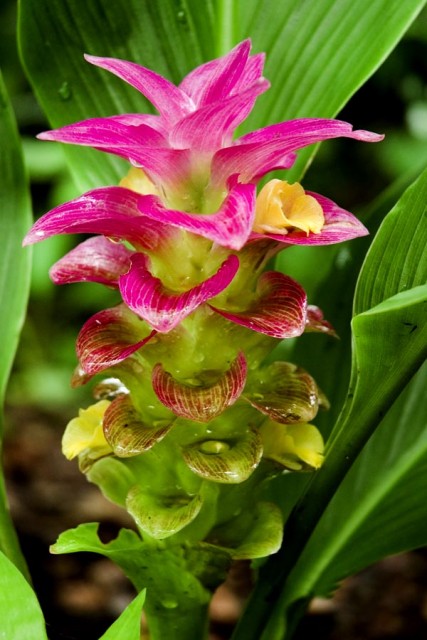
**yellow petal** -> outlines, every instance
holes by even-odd
[[[78,417],[71,420],[68,424],[65,430],[62,441],[62,450],[64,455],[70,460],[77,456],[85,450],[96,450],[99,455],[110,453],[112,450],[105,439],[102,426],[103,417],[106,410],[110,403],[108,400],[103,400],[85,409],[80,409]]]
[[[324,223],[324,216],[322,208],[314,197],[306,194],[302,186],[298,183],[291,184],[275,179],[268,182],[261,191],[257,198],[255,220],[253,230],[259,233],[268,233],[286,234],[292,230],[298,229],[308,233],[320,233]]]
[[[320,467],[323,462],[324,442],[321,434],[317,428],[313,425],[305,423],[283,425],[272,421],[267,421],[260,429],[264,447],[264,457],[275,461],[289,469],[294,470],[306,470],[307,468],[316,469]]]

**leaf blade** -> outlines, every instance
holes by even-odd
[[[46,632],[43,615],[33,590],[21,573],[4,554],[0,551],[0,589],[2,596],[0,600],[1,635],[9,640],[20,640],[24,638],[37,638],[41,640],[47,640]]]
[[[0,149],[0,172],[2,176],[0,183],[0,236],[2,240],[2,250],[0,258],[0,298],[3,302],[0,308],[0,321],[2,329],[2,339],[0,344],[0,449],[3,433],[3,406],[6,388],[24,320],[29,290],[31,267],[31,252],[23,250],[21,245],[23,236],[31,224],[31,206],[20,144],[16,124],[3,81],[0,74],[0,138],[2,142]],[[0,476],[0,548],[20,569],[24,575],[28,575],[25,561],[21,553],[9,512],[3,475],[1,471]]]
[[[118,619],[114,622],[100,639],[101,640],[140,640],[140,633],[141,611],[144,604],[146,593],[145,589],[140,592],[122,613]]]

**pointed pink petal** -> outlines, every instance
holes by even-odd
[[[154,277],[148,269],[149,261],[147,257],[142,254],[134,254],[129,272],[119,278],[119,286],[124,302],[137,314],[159,332],[166,333],[172,330],[187,316],[199,306],[222,291],[232,280],[238,269],[239,263],[238,258],[234,255],[229,256],[214,275],[191,289],[182,293],[174,293],[166,290],[159,279]]]
[[[117,59],[100,57],[85,55],[85,59],[90,63],[109,71],[123,80],[135,88],[147,98],[156,108],[163,117],[173,123],[188,113],[194,108],[192,102],[185,93],[165,78],[150,70],[135,63]]]
[[[148,450],[165,437],[172,427],[174,420],[168,421],[157,421],[157,425],[153,426],[145,423],[142,417],[137,411],[133,405],[131,398],[127,395],[122,395],[111,402],[104,415],[103,422],[103,429],[105,437],[117,457],[130,457],[144,452]]]
[[[229,175],[238,174],[242,181],[250,181],[265,174],[273,165],[277,168],[286,168],[284,159],[291,153],[308,145],[328,139],[339,137],[347,137],[366,142],[375,142],[383,139],[382,135],[362,130],[353,131],[352,126],[348,123],[337,120],[317,119],[297,119],[270,126],[250,133],[240,138],[230,147],[219,151],[215,154],[212,165],[212,182],[216,184],[223,184]]]
[[[124,304],[113,308],[104,310],[91,317],[83,326],[77,339],[76,348],[81,367],[86,374],[94,375],[123,361],[147,343],[157,333],[149,328],[130,312]]]
[[[190,386],[179,382],[163,369],[162,364],[157,364],[153,370],[152,381],[154,390],[161,402],[179,416],[199,422],[207,422],[219,415],[229,406],[235,402],[242,392],[245,385],[247,370],[247,364],[244,356],[241,352],[232,363],[229,370],[224,373],[215,384],[208,386]]]
[[[248,56],[250,49],[250,41],[246,40],[238,45],[226,55],[203,64],[196,68],[187,75],[181,83],[179,88],[191,97],[196,106],[202,106],[212,102],[220,100],[230,95],[234,87],[241,79],[246,67],[249,63]],[[253,75],[248,73],[250,79]]]
[[[233,322],[258,332],[278,338],[289,338],[298,336],[302,334],[306,325],[306,294],[300,285],[289,277],[277,272],[270,271],[263,274],[258,281],[257,297],[254,303],[245,311],[232,312],[209,305],[213,309],[224,317]]]
[[[162,117],[154,114],[130,113],[132,114],[120,114],[106,117],[108,120],[115,121],[128,126],[137,127],[141,125],[146,125],[152,129],[156,130],[158,132],[167,140],[168,136],[169,127]]]
[[[232,92],[232,93],[236,93],[253,84],[262,78],[263,69],[265,60],[265,53],[261,53],[251,56],[248,60],[245,69],[240,79],[236,84]]]
[[[208,104],[188,116],[176,124],[169,137],[171,145],[175,148],[199,150],[204,151],[214,151],[222,147],[226,142],[230,142],[234,129],[250,114],[257,96],[268,89],[269,83],[265,80],[260,80],[240,93],[224,98],[220,103]]]
[[[239,44],[226,55],[219,59],[213,71],[210,75],[208,82],[205,82],[203,91],[199,96],[198,107],[203,106],[226,99],[231,93],[236,84],[240,79],[245,69],[248,60],[251,44],[249,40],[245,40]]]
[[[76,199],[56,207],[41,217],[33,226],[24,240],[24,246],[38,242],[54,235],[65,233],[85,233],[100,234],[115,238],[128,240],[135,245],[151,250],[155,249],[161,245],[164,240],[171,236],[171,229],[141,214],[138,205],[141,195],[135,192],[122,187],[105,187],[90,191]]]
[[[68,125],[61,128],[40,133],[37,137],[43,140],[52,140],[67,143],[95,147],[99,149],[125,149],[129,148],[130,157],[135,155],[135,149],[140,146],[157,147],[168,146],[167,141],[161,133],[147,124],[140,123],[136,126],[124,123],[123,117],[92,118]]]
[[[227,248],[238,250],[245,244],[251,232],[255,214],[255,186],[251,184],[236,184],[230,191],[217,213],[204,215],[187,213],[177,210],[166,209],[157,198],[150,196],[141,196],[140,209],[147,217],[172,226],[177,227],[209,239]]]
[[[66,284],[85,281],[96,282],[112,286],[117,286],[119,276],[127,272],[130,266],[130,259],[133,253],[120,243],[113,242],[102,236],[96,236],[81,243],[53,265],[49,272],[51,278],[55,284]]]
[[[295,119],[272,125],[251,132],[243,136],[236,141],[237,144],[260,143],[277,140],[285,143],[288,148],[287,151],[293,151],[314,143],[329,139],[340,137],[346,137],[367,142],[378,142],[385,137],[381,134],[377,134],[373,132],[362,130],[353,130],[353,126],[349,123],[334,119],[310,118],[303,118],[301,119]]]
[[[212,161],[212,173],[211,181],[212,185],[219,187],[225,184],[231,175],[237,175],[242,182],[256,182],[269,172],[278,169],[287,169],[291,167],[295,161],[296,157],[296,153],[290,153],[275,148],[271,149],[269,144],[264,144],[252,143],[254,144],[235,145],[223,148],[216,152]]]
[[[316,332],[325,333],[334,337],[338,337],[333,327],[324,317],[322,310],[318,307],[314,305],[308,305],[307,310],[307,320],[305,332]]]
[[[143,167],[147,174],[153,181],[163,183],[173,183],[188,178],[190,155],[189,151],[178,149],[171,149],[161,133],[155,129],[143,124],[136,127],[124,124],[118,118],[95,118],[64,126],[59,129],[44,132],[38,135],[39,139],[93,147],[104,152],[115,154],[128,160],[137,166]]]
[[[362,223],[351,213],[341,208],[335,203],[329,199],[316,193],[307,191],[307,195],[313,196],[319,203],[323,210],[325,218],[325,224],[321,231],[317,234],[311,233],[307,236],[305,232],[296,230],[286,234],[275,234],[271,233],[261,234],[252,234],[251,239],[256,239],[269,238],[288,245],[325,245],[337,243],[363,236],[370,234]]]

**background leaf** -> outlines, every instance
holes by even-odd
[[[39,640],[47,640],[46,631],[42,612],[35,595],[29,584],[12,562],[0,551],[0,613],[1,625],[0,636],[8,640],[20,640],[33,638]]]
[[[16,124],[3,81],[0,74],[0,171],[0,235],[2,243],[2,249],[0,257],[0,323],[2,334],[0,345],[0,451],[3,433],[3,407],[5,392],[24,319],[28,297],[31,268],[31,252],[23,250],[21,245],[23,237],[31,224],[31,209],[28,188]],[[26,566],[19,547],[8,510],[3,476],[0,472],[0,549],[26,574]]]
[[[425,393],[427,378],[427,368],[424,366],[393,406],[343,482],[320,522],[300,562],[311,562],[309,592],[328,595],[341,579],[387,555],[401,552],[427,544],[425,497],[427,490],[427,431],[426,427],[427,397]]]
[[[408,189],[384,221],[381,232],[368,253],[356,290],[354,305],[354,313],[359,314],[377,305],[382,301],[395,294],[426,283],[427,275],[427,170],[425,170],[418,180]]]
[[[301,2],[281,2],[280,7],[272,0],[253,0],[239,3],[236,17],[237,39],[251,35],[257,50],[267,51],[266,76],[273,83],[270,91],[260,98],[257,108],[245,124],[245,130],[265,125],[266,113],[270,123],[298,117],[333,117],[389,54],[423,6],[426,1],[375,0],[377,1],[327,0],[305,0]],[[288,175],[295,180],[300,176],[312,153],[312,148],[300,153],[298,161]],[[356,123],[358,127],[363,128],[363,123]]]

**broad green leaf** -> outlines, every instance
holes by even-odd
[[[0,309],[0,322],[2,329],[2,339],[0,345],[0,398],[3,399],[18,342],[20,331],[24,321],[28,295],[31,270],[31,251],[22,249],[22,239],[32,223],[29,189],[26,178],[17,128],[4,86],[0,75],[0,138],[2,142],[0,148],[0,171],[1,175],[0,188],[0,234],[2,245],[0,271],[0,298],[2,302]]]
[[[313,334],[305,334],[295,341],[290,351],[287,340],[282,342],[273,354],[272,358],[287,358],[305,367],[313,375],[330,401],[330,410],[317,413],[315,422],[325,437],[329,435],[346,398],[350,376],[351,362],[351,337],[350,324],[357,276],[372,240],[385,216],[420,174],[420,166],[416,170],[412,168],[391,185],[372,202],[364,213],[363,218],[370,232],[370,236],[340,245],[307,249],[300,247],[282,252],[278,266],[305,286],[311,277],[309,301],[320,305],[328,319],[332,320],[340,339],[338,340],[325,336]],[[309,479],[308,475],[295,474],[277,478],[268,487],[267,498],[279,503],[286,518],[297,501]],[[406,219],[404,213],[397,222],[396,217],[388,230],[394,229],[396,222],[406,225]],[[286,353],[280,352],[287,348]],[[418,199],[415,193],[413,198]]]
[[[405,193],[384,221],[381,227],[381,232],[368,253],[356,290],[354,305],[354,314],[359,314],[373,307],[393,294],[427,283],[427,168],[420,177]]]
[[[343,482],[324,515],[301,559],[304,567],[311,567],[305,574],[306,584],[302,585],[304,593],[329,594],[340,580],[384,556],[427,545],[426,513],[425,498],[427,490],[427,431],[426,427],[427,399],[425,392],[427,380],[427,368],[424,366],[393,406]]]
[[[47,640],[45,625],[43,615],[34,592],[17,567],[0,551],[0,591],[1,595],[0,602],[0,637],[6,640],[20,640],[33,638],[39,640]]]
[[[358,283],[358,292],[363,292],[364,298],[376,302],[375,306],[355,316],[353,320],[354,358],[351,384],[346,405],[328,443],[325,464],[312,480],[285,529],[284,545],[275,560],[267,562],[261,571],[261,579],[252,602],[236,636],[243,632],[245,640],[259,637],[269,615],[262,606],[263,597],[277,602],[265,638],[281,637],[269,635],[284,609],[297,600],[308,598],[312,594],[311,590],[298,587],[309,584],[310,568],[299,557],[326,508],[355,459],[396,398],[425,359],[427,340],[427,330],[424,323],[427,292],[427,287],[419,284],[421,276],[419,269],[419,221],[425,211],[425,200],[417,196],[426,189],[427,171],[405,194],[383,223],[362,268]],[[377,277],[384,261],[398,271],[404,267],[406,276],[404,280]],[[399,237],[398,248],[390,240],[389,233],[405,222],[405,234]]]
[[[140,640],[141,611],[145,601],[146,591],[142,590],[134,599],[100,639],[101,640]]]
[[[0,236],[2,244],[0,259],[0,325],[2,329],[2,338],[0,342],[0,413],[2,409],[6,387],[16,350],[21,329],[24,321],[29,289],[31,266],[31,252],[23,250],[21,245],[22,239],[31,224],[31,208],[29,194],[15,119],[0,75],[0,207]],[[8,510],[3,477],[0,472],[0,549],[26,574],[25,562],[21,554]],[[1,413],[0,418],[0,449],[3,429],[3,417]]]
[[[297,3],[292,0],[249,0],[215,0],[178,2],[165,0],[154,3],[149,0],[87,0],[83,7],[79,0],[21,0],[19,21],[21,56],[38,98],[52,125],[56,127],[83,118],[149,110],[147,103],[137,92],[106,72],[92,68],[83,61],[82,53],[125,58],[152,68],[177,83],[195,66],[222,53],[242,39],[252,37],[254,51],[267,51],[266,75],[273,86],[260,100],[253,114],[244,126],[245,130],[296,117],[332,117],[375,70],[393,48],[424,5],[426,0],[360,0],[356,3],[352,0],[307,0]],[[67,148],[68,159],[81,187],[86,188],[101,184],[114,183],[126,172],[124,163],[106,155],[87,150]],[[292,176],[299,176],[313,150],[303,152]]]

